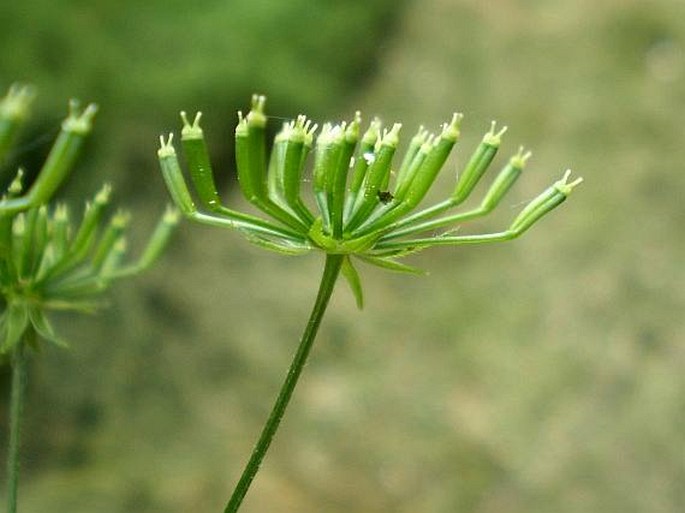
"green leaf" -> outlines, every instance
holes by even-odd
[[[79,269],[74,272],[61,279],[48,282],[43,285],[42,289],[44,296],[41,304],[44,309],[57,309],[77,311],[90,311],[90,308],[83,309],[80,305],[84,303],[89,305],[94,303],[89,299],[106,291],[110,284],[109,279],[93,274],[91,269]]]
[[[28,313],[31,322],[38,335],[47,341],[51,342],[61,348],[68,348],[69,346],[67,342],[56,334],[51,324],[45,315],[44,312],[37,308],[30,308]]]
[[[363,292],[360,278],[357,271],[353,265],[350,257],[346,256],[343,261],[341,270],[342,274],[346,279],[355,298],[356,304],[359,309],[363,309],[364,303]]]
[[[107,304],[103,301],[92,301],[72,299],[66,298],[68,299],[61,299],[45,301],[43,304],[44,308],[51,310],[66,311],[78,312],[88,314],[95,314]]]
[[[431,245],[427,243],[420,244],[416,243],[411,245],[390,248],[386,249],[382,248],[378,250],[374,249],[373,253],[368,254],[363,256],[384,258],[388,257],[395,258],[402,258],[409,255],[415,254],[428,248]]]
[[[370,249],[379,237],[378,233],[373,233],[360,237],[354,239],[340,240],[331,236],[324,232],[322,217],[318,217],[313,223],[308,233],[309,238],[319,247],[328,253],[349,254],[356,254],[361,253]]]
[[[428,273],[421,269],[398,262],[388,257],[377,257],[364,255],[358,257],[371,265],[375,265],[382,268],[397,272],[418,275],[425,275]]]
[[[24,334],[28,326],[29,320],[28,312],[26,306],[22,304],[10,303],[7,309],[2,316],[0,323],[0,353],[5,353],[9,352],[19,343],[21,338]]]
[[[295,244],[294,242],[282,241],[277,242],[274,240],[266,237],[259,233],[246,228],[238,228],[239,231],[244,234],[248,241],[265,249],[278,253],[288,255],[299,255],[307,253],[311,250],[310,246],[302,244]]]

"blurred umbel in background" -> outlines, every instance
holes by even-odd
[[[178,124],[178,110],[201,110],[216,168],[225,170],[223,188],[230,204],[243,201],[230,191],[234,173],[230,142],[237,109],[246,109],[251,92],[269,94],[271,115],[289,119],[305,111],[318,121],[346,119],[357,109],[414,132],[419,122],[434,120],[433,130],[452,110],[464,111],[463,137],[447,170],[459,168],[492,118],[509,126],[498,163],[524,143],[534,151],[524,180],[480,231],[498,227],[567,165],[586,178],[584,189],[560,215],[544,220],[529,237],[506,246],[437,250],[412,262],[433,272],[429,277],[409,278],[363,269],[369,306],[359,314],[346,287],[338,287],[297,395],[243,509],[247,512],[429,512],[433,513],[676,512],[683,510],[685,395],[683,328],[685,239],[683,235],[685,68],[685,7],[673,0],[585,2],[464,1],[378,2],[163,2],[62,5],[39,1],[3,6],[0,59],[3,87],[15,80],[31,81],[40,88],[33,128],[23,136],[30,151],[17,154],[15,161],[39,163],[57,126],[68,96],[97,100],[102,108],[90,148],[62,195],[69,199],[94,192],[103,179],[113,181],[117,196],[151,226],[167,196],[154,161],[159,131]],[[123,284],[112,295],[109,313],[88,320],[62,319],[74,349],[69,353],[45,351],[30,389],[22,497],[24,510],[83,513],[221,511],[276,392],[314,295],[320,262],[316,257],[284,258],[253,250],[236,234],[184,225],[163,262],[134,286]],[[455,177],[444,175],[446,197]],[[284,120],[271,119],[272,131]]]

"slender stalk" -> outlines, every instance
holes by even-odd
[[[20,465],[19,460],[20,447],[21,443],[20,437],[22,416],[27,376],[27,369],[24,342],[17,345],[13,352],[12,361],[12,377],[10,397],[9,444],[7,459],[7,513],[16,513],[17,509],[18,482]],[[35,335],[30,328],[25,336],[25,340]]]
[[[326,258],[325,265],[317,297],[301,340],[284,382],[259,439],[226,507],[223,513],[236,513],[240,506],[251,484],[272,441],[291,398],[314,341],[340,271],[344,255],[328,254]]]

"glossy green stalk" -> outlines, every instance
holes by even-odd
[[[258,470],[279,426],[297,383],[306,362],[328,304],[343,263],[344,255],[327,254],[324,269],[314,306],[297,350],[275,403],[258,441],[235,489],[223,513],[236,513],[240,506]]]
[[[530,156],[530,152],[524,153],[522,146],[518,153],[511,158],[494,180],[478,208],[425,222],[416,222],[403,228],[397,228],[398,223],[392,226],[392,231],[380,238],[381,241],[396,239],[409,235],[436,229],[441,227],[466,221],[487,215],[497,206],[514,184],[521,174],[526,162]],[[420,213],[414,218],[420,220]],[[412,219],[411,216],[405,219]],[[451,205],[451,201],[446,202]]]
[[[504,241],[517,238],[548,213],[564,202],[575,187],[582,183],[583,179],[579,178],[569,183],[568,180],[572,171],[567,170],[563,177],[527,204],[513,221],[507,230],[497,233],[473,235],[445,235],[408,240],[393,241],[388,239],[379,241],[374,247],[382,254],[389,250],[409,248],[413,249],[430,246],[475,244]]]
[[[10,396],[9,435],[9,444],[7,458],[7,513],[16,513],[17,509],[18,489],[20,463],[19,457],[21,442],[21,426],[27,377],[27,365],[24,344],[20,343],[15,348],[12,354],[12,376]],[[35,338],[35,332],[29,328],[24,336],[25,340],[29,345],[33,342],[31,338]]]

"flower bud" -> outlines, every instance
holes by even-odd
[[[148,268],[156,261],[167,246],[173,232],[180,219],[179,211],[169,205],[158,223],[145,248],[136,266],[136,271],[141,271]]]
[[[158,156],[162,174],[168,189],[174,201],[186,216],[198,211],[193,201],[184,179],[172,141],[174,135],[170,133],[166,142],[163,136],[160,136],[160,148],[158,151]]]
[[[439,171],[444,165],[459,136],[459,126],[463,115],[455,112],[450,123],[444,125],[441,134],[430,146],[427,150],[425,158],[416,172],[407,191],[406,196],[403,200],[409,209],[413,208],[418,205],[425,196],[435,180]]]
[[[519,214],[512,223],[510,230],[514,232],[521,233],[526,230],[542,217],[562,203],[566,199],[573,189],[584,180],[579,178],[572,182],[568,183],[571,171],[567,170],[561,179],[556,182],[550,187],[529,203]]]
[[[97,110],[96,104],[91,104],[81,112],[77,101],[73,100],[70,103],[70,113],[63,123],[61,131],[52,147],[38,176],[25,197],[0,202],[0,209],[10,212],[24,210],[47,202],[72,168],[86,136],[91,130],[92,120]]]
[[[130,221],[130,215],[126,212],[120,210],[113,216],[99,241],[92,259],[91,265],[95,272],[100,272],[106,261],[112,254],[112,252],[117,250],[115,246],[122,237],[125,230]]]
[[[48,211],[47,206],[43,205],[37,209],[37,215],[34,223],[33,236],[33,246],[31,249],[31,255],[28,264],[30,275],[36,275],[41,265],[43,259],[45,255],[45,251],[49,241],[48,226]]]
[[[344,133],[337,165],[332,169],[333,173],[328,194],[328,203],[330,206],[330,213],[333,236],[338,238],[342,236],[344,207],[348,174],[350,170],[352,157],[359,137],[359,128],[361,121],[361,113],[357,111],[353,120],[348,125],[344,127]]]
[[[403,184],[407,181],[408,177],[409,171],[415,158],[421,147],[426,141],[429,135],[427,130],[422,126],[420,126],[416,135],[411,140],[408,148],[404,156],[397,175],[395,191],[394,196],[398,196],[400,188],[403,188]]]
[[[363,188],[364,190],[363,195],[357,197],[357,201],[354,207],[354,212],[346,227],[346,230],[353,230],[364,222],[379,203],[378,194],[381,188],[390,172],[391,162],[399,141],[399,132],[401,128],[401,124],[395,123],[391,130],[385,132],[380,142],[378,150],[375,155],[375,157],[369,166]]]
[[[16,139],[19,129],[28,116],[31,103],[35,95],[32,87],[24,85],[14,84],[10,88],[7,94],[0,101],[0,164],[9,149]]]
[[[504,126],[499,132],[495,132],[496,124],[493,120],[490,130],[484,136],[480,144],[470,159],[463,172],[459,177],[454,191],[452,195],[452,199],[455,205],[461,203],[467,198],[486,170],[492,161],[501,143],[501,138],[508,128]]]
[[[104,211],[110,200],[111,187],[106,183],[97,194],[92,202],[86,204],[82,220],[73,240],[69,244],[69,249],[62,252],[61,256],[55,258],[55,263],[50,269],[46,271],[49,276],[61,273],[81,263],[86,257],[95,240],[99,224],[103,217]],[[66,208],[63,213],[67,214]]]
[[[334,173],[339,161],[343,146],[344,134],[344,128],[340,125],[333,125],[327,122],[323,127],[316,141],[314,166],[313,173],[313,187],[315,198],[323,219],[324,224],[324,228],[327,232],[330,222],[330,195],[333,185]]]
[[[60,203],[55,209],[53,217],[52,228],[51,255],[54,261],[60,260],[65,254],[67,250],[70,236],[69,229],[69,211],[66,205]]]
[[[220,201],[216,187],[211,163],[202,128],[200,126],[201,112],[198,111],[191,125],[185,113],[183,110],[180,114],[182,119],[183,127],[181,133],[181,141],[190,172],[190,176],[201,202],[211,210],[217,210],[220,206]]]
[[[7,197],[11,198],[19,196],[23,190],[23,185],[24,169],[19,168],[15,177],[10,184],[7,190]]]
[[[304,165],[305,142],[311,135],[311,121],[301,114],[295,121],[289,124],[283,134],[284,140],[282,154],[282,191],[287,204],[302,217],[309,220],[313,219],[312,215],[300,200],[300,191]]]
[[[244,119],[239,112],[239,122],[235,132],[236,152],[236,160],[239,185],[246,199],[257,206],[262,206],[268,202],[267,172],[266,165],[265,133],[266,119],[264,112],[265,96],[253,95],[251,110]]]
[[[507,164],[500,172],[490,187],[485,197],[481,203],[481,208],[487,212],[493,210],[517,180],[531,155],[531,152],[524,152],[523,147],[520,147],[518,153],[511,158]]]
[[[374,118],[369,127],[363,135],[354,162],[352,170],[352,176],[348,188],[348,194],[345,203],[345,217],[349,217],[359,192],[365,179],[369,167],[375,158],[375,148],[380,136],[380,132],[381,124],[379,118]]]

